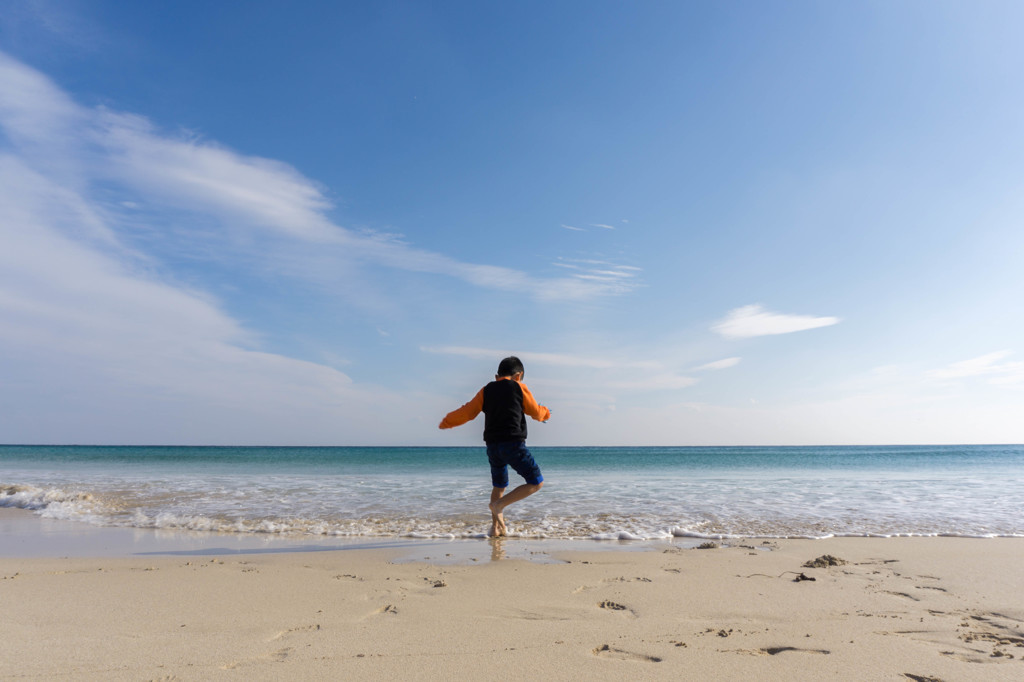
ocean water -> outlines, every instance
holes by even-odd
[[[1024,445],[993,446],[694,447],[531,448],[546,477],[544,490],[505,511],[511,536],[603,540],[613,539],[949,535],[975,537],[1024,536]],[[470,448],[15,446],[0,446],[0,506],[25,508],[41,516],[107,526],[309,536],[458,538],[483,536],[488,527],[489,470],[483,446]],[[511,471],[512,486],[522,481]]]

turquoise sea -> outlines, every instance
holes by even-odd
[[[948,535],[979,537],[1024,535],[1024,445],[967,446],[723,447],[627,447],[531,448],[546,477],[544,490],[506,512],[511,534],[531,538],[611,539]],[[482,536],[488,525],[489,472],[483,446],[466,448],[25,446],[0,446],[0,506],[23,508],[45,517],[106,526],[308,536],[460,538]]]

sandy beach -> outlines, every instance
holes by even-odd
[[[425,544],[420,556],[408,548],[209,555],[0,559],[0,599],[4,612],[0,640],[3,679],[144,680],[501,679],[520,673],[528,679],[859,680],[1018,680],[1024,676],[1024,541],[1017,539],[909,538],[889,539],[844,538],[828,540],[747,541],[705,550],[666,543],[640,543],[623,552],[582,545],[575,551],[546,551],[542,541],[479,540],[471,553]],[[811,568],[805,564],[828,554],[834,565]]]

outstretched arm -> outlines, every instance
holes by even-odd
[[[521,382],[519,383],[523,393],[523,409],[524,413],[536,420],[541,422],[545,422],[550,419],[551,413],[547,407],[538,404],[536,400],[526,385]]]
[[[439,425],[439,429],[447,429],[462,425],[476,418],[482,410],[483,406],[483,388],[471,400],[457,409],[447,414]]]

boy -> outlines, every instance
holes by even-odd
[[[522,362],[514,355],[501,360],[494,380],[482,388],[471,401],[446,415],[439,425],[441,429],[453,428],[475,419],[482,410],[485,414],[484,438],[491,470],[492,488],[489,507],[492,517],[490,536],[502,536],[507,534],[502,511],[507,507],[539,491],[543,485],[543,476],[525,443],[527,435],[526,415],[545,423],[550,417],[550,409],[538,404],[522,380],[525,372]],[[503,494],[508,485],[508,464],[527,481],[507,495]]]

